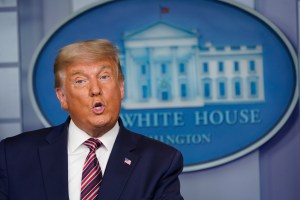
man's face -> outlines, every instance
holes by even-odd
[[[60,88],[56,88],[56,94],[61,104],[62,108],[68,111],[75,124],[81,129],[92,136],[97,137],[102,135],[114,126],[118,118],[121,106],[121,102],[124,96],[124,80],[118,80],[117,67],[113,62],[105,61],[101,61],[90,64],[84,64],[80,63],[67,66],[62,76],[62,85]]]

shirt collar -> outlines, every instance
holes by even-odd
[[[81,144],[87,140],[91,137],[86,133],[77,127],[73,121],[72,122],[72,118],[70,121],[68,135],[68,152],[71,153],[76,153],[74,152],[83,148],[81,147],[85,146]],[[119,125],[117,121],[115,125],[115,126],[105,134],[98,138],[102,143],[104,148],[105,148],[109,151],[111,151],[113,147],[115,141],[119,131],[120,126]]]

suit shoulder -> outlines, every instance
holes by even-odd
[[[10,137],[6,138],[1,142],[5,142],[6,145],[10,145],[27,144],[31,144],[42,141],[55,127],[49,127],[47,128],[43,128],[35,130],[23,132],[17,135]]]

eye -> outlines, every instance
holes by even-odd
[[[106,74],[104,75],[100,75],[99,79],[102,80],[108,80],[112,77],[110,75]]]
[[[76,79],[73,81],[76,86],[80,86],[84,85],[87,81],[86,79]]]
[[[75,83],[77,84],[81,84],[85,82],[85,80],[76,80]]]

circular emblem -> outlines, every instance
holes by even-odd
[[[64,122],[68,114],[62,110],[55,95],[53,69],[54,60],[59,49],[68,44],[81,40],[102,38],[111,40],[119,47],[121,64],[125,75],[125,95],[120,116],[125,126],[129,129],[169,144],[180,150],[184,157],[184,171],[193,171],[220,165],[240,157],[256,149],[274,136],[287,120],[294,108],[298,98],[297,79],[297,62],[294,50],[288,40],[276,26],[256,12],[236,4],[219,1],[133,1],[118,1],[95,5],[73,16],[59,26],[43,41],[34,58],[30,73],[29,84],[33,106],[45,126],[56,125]]]

